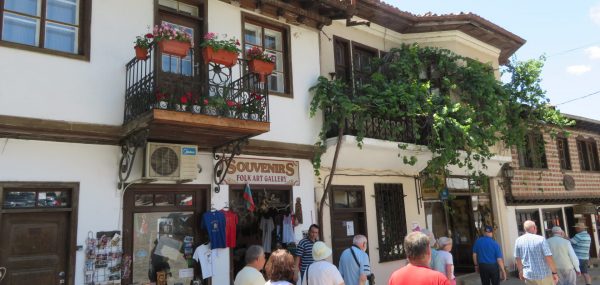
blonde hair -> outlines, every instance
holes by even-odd
[[[279,249],[272,253],[265,265],[265,272],[268,280],[273,281],[293,281],[294,277],[294,269],[295,265],[294,258],[287,250]]]

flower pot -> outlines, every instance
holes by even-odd
[[[192,105],[192,113],[200,114],[202,110],[201,106],[199,105]]]
[[[186,111],[187,105],[183,104],[176,104],[175,107],[176,105],[176,110],[179,111]]]
[[[230,67],[236,64],[237,62],[238,53],[228,51],[224,50],[219,50],[215,51],[212,47],[205,47],[202,51],[205,62],[211,62],[223,65],[227,67]]]
[[[148,58],[148,50],[149,49],[137,46],[135,47],[134,47],[136,55],[136,58],[139,60],[147,60]]]
[[[204,110],[204,114],[209,115],[216,116],[218,114],[217,109],[213,106],[205,106],[203,112]]]
[[[158,42],[158,45],[162,53],[180,57],[183,58],[183,57],[187,56],[188,52],[191,47],[191,43],[189,42],[185,42],[174,40],[162,40]]]
[[[168,102],[166,101],[159,101],[156,105],[157,108],[160,109],[167,109],[168,107]]]
[[[262,61],[263,60],[254,59],[249,61],[248,67],[250,72],[255,73],[260,75],[260,82],[265,82],[266,76],[270,75],[273,72],[275,65],[274,63]]]

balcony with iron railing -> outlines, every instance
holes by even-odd
[[[384,117],[377,115],[370,115],[365,118],[354,113],[347,119],[343,122],[343,135],[358,136],[360,129],[364,131],[364,137],[367,138],[421,145],[425,145],[431,132],[431,118],[425,116],[413,118],[414,117]],[[354,87],[349,87],[346,92],[354,97],[361,96],[360,86],[367,83],[368,79],[360,78],[359,74],[354,73]],[[337,137],[339,132],[339,128],[334,128],[327,133],[327,138]],[[329,116],[333,110],[325,110],[324,115]]]
[[[425,145],[431,129],[428,122],[428,118],[424,117],[415,119],[409,118],[392,118],[370,117],[361,122],[364,126],[364,137],[368,138],[421,145]],[[354,114],[344,122],[344,135],[358,136],[359,132],[359,118]],[[330,131],[327,135],[328,138],[337,137],[339,129],[336,128]],[[329,112],[325,111],[325,117]]]
[[[214,63],[204,63],[195,49],[190,49],[187,56],[182,58],[162,54],[155,45],[149,49],[149,55],[146,60],[132,59],[126,66],[126,81],[124,123],[126,133],[132,133],[143,128],[149,131],[148,138],[162,141],[197,144],[202,147],[212,148],[239,139],[255,136],[269,131],[269,100],[267,84],[261,81],[260,75],[248,72],[246,61],[238,58],[238,64],[230,68]]]

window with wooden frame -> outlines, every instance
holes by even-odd
[[[579,137],[581,138],[577,138],[577,148],[579,157],[580,165],[582,171],[600,171],[600,165],[598,156],[597,145],[595,141],[592,138],[586,139]]]
[[[345,82],[348,83],[352,82],[351,71],[352,69],[350,57],[350,44],[348,40],[342,39],[334,36],[334,54],[335,74],[336,78]]]
[[[244,35],[243,39],[244,53],[253,47],[258,47],[263,50],[268,54],[275,56],[275,67],[273,73],[269,76],[267,84],[270,94],[286,96],[292,97],[289,38],[289,28],[285,26],[255,18],[248,15],[243,15],[243,27]]]
[[[557,144],[558,156],[560,164],[561,169],[564,170],[572,170],[570,158],[568,142],[567,138],[562,137],[558,137],[560,138],[557,138]]]
[[[0,2],[0,38],[3,45],[47,52],[62,55],[89,55],[89,29],[91,1],[87,0],[5,0]]]
[[[526,135],[524,143],[518,150],[519,156],[519,161],[520,167],[527,168],[547,168],[547,161],[545,152],[545,148],[543,134],[533,132]]]
[[[352,59],[354,82],[354,86],[357,87],[370,83],[371,67],[373,62],[373,58],[378,58],[378,51],[369,47],[357,43],[353,43],[352,48]]]
[[[377,225],[378,231],[379,253],[380,262],[399,260],[406,257],[403,245],[404,238],[407,234],[405,209],[404,204],[404,196],[402,184],[375,184],[375,190]]]

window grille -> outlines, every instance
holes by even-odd
[[[403,242],[407,232],[406,224],[403,187],[402,184],[375,184],[375,194],[377,214],[378,239],[379,245],[379,261],[382,262],[397,260],[405,258],[405,252],[403,246]]]

